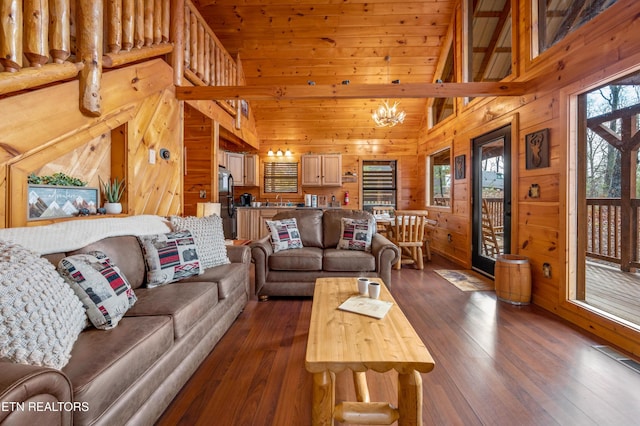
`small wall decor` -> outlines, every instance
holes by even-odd
[[[34,185],[28,184],[28,220],[63,218],[89,214],[96,214],[99,204],[99,194],[98,188],[61,186],[39,185]]]
[[[549,167],[549,129],[547,128],[526,135],[525,139],[526,141],[526,169],[535,169]]]
[[[456,156],[454,162],[454,175],[456,180],[465,178],[465,156],[464,154],[462,155]]]
[[[529,189],[529,194],[528,194],[530,198],[539,198],[540,196],[540,186],[537,184],[532,184]]]

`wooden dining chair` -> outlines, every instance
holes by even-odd
[[[400,269],[402,264],[415,264],[417,269],[424,270],[423,247],[425,240],[426,227],[428,223],[428,211],[422,210],[396,210],[393,225],[393,231],[390,238],[399,248],[401,252],[401,259],[396,263],[395,268]]]
[[[392,207],[384,207],[381,206],[377,207],[372,207],[372,213],[376,220],[376,232],[383,235],[388,238],[388,226],[390,225],[390,221],[394,214],[395,209]]]

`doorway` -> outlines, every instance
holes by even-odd
[[[473,213],[472,230],[472,268],[493,278],[496,259],[498,255],[510,253],[511,207],[511,125],[503,127],[473,139],[472,175],[473,195],[472,209]]]

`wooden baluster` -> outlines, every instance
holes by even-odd
[[[109,53],[117,53],[121,50],[122,42],[122,0],[107,0],[107,47]]]
[[[48,53],[48,26],[49,20],[47,0],[23,0],[24,24],[24,54],[32,67],[40,67],[48,62],[49,58]]]
[[[203,80],[206,86],[210,84],[210,66],[209,68],[210,60],[210,48],[211,38],[206,35],[205,40],[204,52],[203,71]]]
[[[198,24],[197,17],[194,13],[190,13],[190,47],[190,69],[195,73],[198,69],[198,60],[197,56],[198,46]]]
[[[162,17],[163,5],[162,7],[163,0],[155,0],[153,8],[153,44],[156,45],[160,44],[162,37]]]
[[[198,66],[197,71],[197,76],[203,80],[205,64],[204,59],[205,41],[204,43],[205,35],[204,37],[205,31],[204,26],[200,23],[198,23],[198,36],[197,43],[198,47],[197,56],[197,62]]]
[[[145,35],[144,37],[145,25],[145,0],[135,0],[135,14],[134,37],[134,44],[136,48],[140,48],[144,45]]]
[[[174,49],[171,55],[171,62],[174,69],[174,85],[181,86],[182,84],[185,66],[185,31],[183,25],[185,21],[185,13],[184,0],[171,0],[171,13],[173,17],[171,21],[170,38],[174,44]]]
[[[210,69],[210,78],[209,85],[214,86],[215,86],[215,76],[216,68],[215,64],[216,58],[216,43],[214,39],[211,40],[210,51],[210,61],[208,65]]]
[[[144,46],[150,47],[153,43],[153,12],[154,0],[144,0]]]
[[[134,0],[122,0],[122,49],[126,51],[130,51],[134,45],[134,31],[135,9],[135,5]]]
[[[216,76],[216,86],[222,86],[223,84],[223,52],[220,46],[217,46],[217,52],[216,69],[217,67]]]
[[[70,52],[77,53],[77,36],[76,38],[77,30],[77,13],[76,0],[69,0],[69,20],[70,26],[69,31],[70,29]],[[78,63],[79,59],[76,59],[76,63]]]
[[[191,52],[190,27],[191,13],[189,9],[185,5],[184,12],[184,21],[182,31],[184,34],[184,59],[185,69],[190,69],[191,59]]]
[[[93,116],[99,116],[101,113],[101,100],[100,87],[102,71],[103,41],[103,0],[78,0],[78,25],[79,57],[83,64],[83,67],[80,73],[80,108],[83,113]]]
[[[49,7],[50,23],[49,27],[50,53],[54,62],[59,64],[64,63],[66,59],[70,56],[70,28],[71,24],[70,17],[70,7],[69,0],[50,0]]]
[[[161,42],[165,43],[169,42],[170,38],[171,26],[171,5],[169,1],[162,1],[162,14],[161,37]],[[175,38],[173,41],[175,42]]]
[[[20,70],[22,66],[22,33],[23,22],[21,2],[18,0],[2,0],[0,3],[0,27],[2,34],[0,45],[0,63],[7,72],[15,72]]]

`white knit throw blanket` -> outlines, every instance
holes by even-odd
[[[0,239],[14,242],[34,251],[40,255],[77,250],[87,245],[108,237],[128,235],[149,235],[170,232],[171,228],[169,221],[161,216],[149,215],[141,215],[119,218],[108,218],[77,220],[61,222],[49,225],[29,227],[11,228],[0,229]]]

